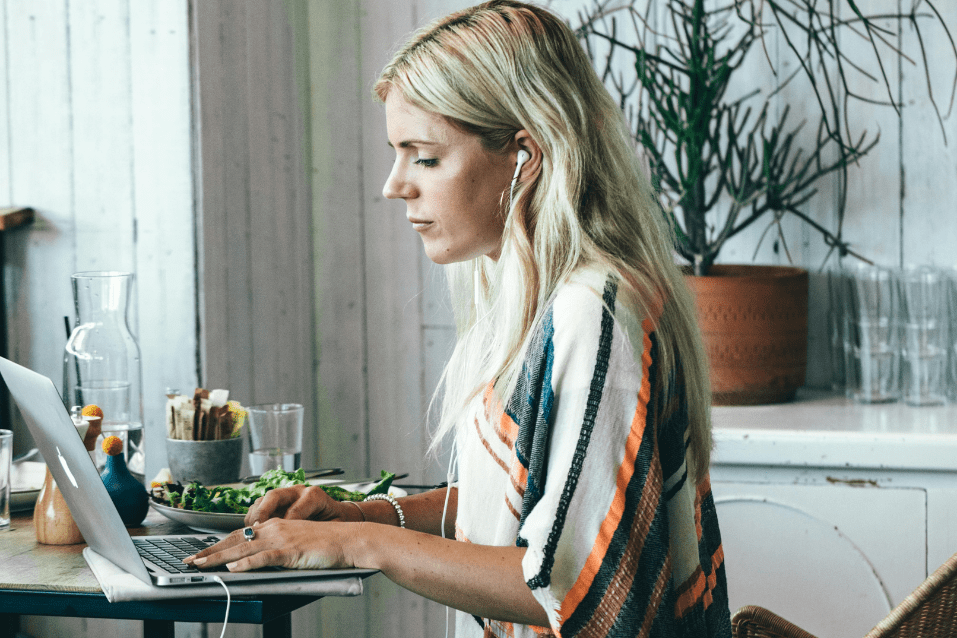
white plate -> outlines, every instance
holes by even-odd
[[[46,470],[46,464],[41,462],[24,461],[13,465],[11,469],[11,493],[10,512],[17,512],[28,511],[33,508],[42,488]]]
[[[150,500],[151,507],[171,520],[184,524],[196,531],[204,533],[216,533],[227,532],[242,528],[244,524],[244,514],[218,513],[211,513],[180,509],[160,504]]]
[[[157,503],[151,500],[149,505],[157,511],[171,520],[184,524],[196,531],[203,533],[220,533],[229,532],[243,527],[245,515],[228,513],[211,513],[180,509]],[[338,486],[351,491],[357,490],[361,487],[370,490],[375,484],[336,484]],[[389,492],[392,496],[399,497],[407,495],[406,491],[397,487],[392,487]],[[322,484],[323,480],[317,479],[316,484]]]
[[[41,489],[32,489],[30,490],[11,490],[10,511],[13,513],[33,510]]]

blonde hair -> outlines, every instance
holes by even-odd
[[[414,106],[445,117],[450,123],[478,136],[487,150],[503,153],[518,131],[525,129],[542,150],[541,170],[517,184],[507,216],[499,260],[484,257],[446,267],[459,337],[443,377],[442,417],[434,440],[455,429],[471,403],[491,382],[506,401],[520,372],[524,350],[555,289],[578,267],[590,265],[605,269],[619,280],[619,297],[640,317],[655,317],[659,351],[659,387],[667,394],[672,383],[681,383],[689,419],[690,475],[701,479],[707,470],[711,451],[710,396],[705,359],[689,293],[673,257],[673,238],[642,168],[620,110],[602,84],[572,31],[556,16],[540,7],[507,0],[497,0],[456,12],[417,31],[383,70],[373,91],[382,102],[393,89]]]

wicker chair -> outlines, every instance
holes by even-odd
[[[940,567],[909,595],[884,619],[863,638],[957,638],[957,553]],[[734,638],[815,638],[813,635],[769,611],[758,606],[746,606],[737,611],[732,618],[732,629]]]

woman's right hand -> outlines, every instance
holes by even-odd
[[[273,489],[255,501],[245,516],[244,525],[250,526],[256,523],[262,523],[272,518],[296,519],[320,521],[361,521],[361,513],[353,506],[347,503],[341,503],[330,497],[319,486],[298,485],[289,487]]]

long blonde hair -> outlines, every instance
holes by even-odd
[[[415,107],[444,116],[450,123],[478,136],[487,150],[502,153],[519,130],[526,129],[543,153],[539,172],[516,185],[514,199],[507,211],[500,259],[482,258],[446,267],[459,337],[445,371],[442,410],[436,441],[461,423],[469,405],[491,382],[506,400],[520,371],[523,352],[554,290],[577,268],[585,264],[603,268],[619,278],[619,298],[640,317],[655,317],[659,347],[659,387],[666,392],[675,372],[682,383],[689,417],[690,475],[699,478],[707,471],[711,449],[710,396],[705,359],[691,299],[673,256],[673,238],[638,159],[621,112],[597,76],[575,35],[558,17],[540,7],[507,0],[496,0],[454,13],[417,31],[383,70],[373,91],[382,102],[393,89]]]

